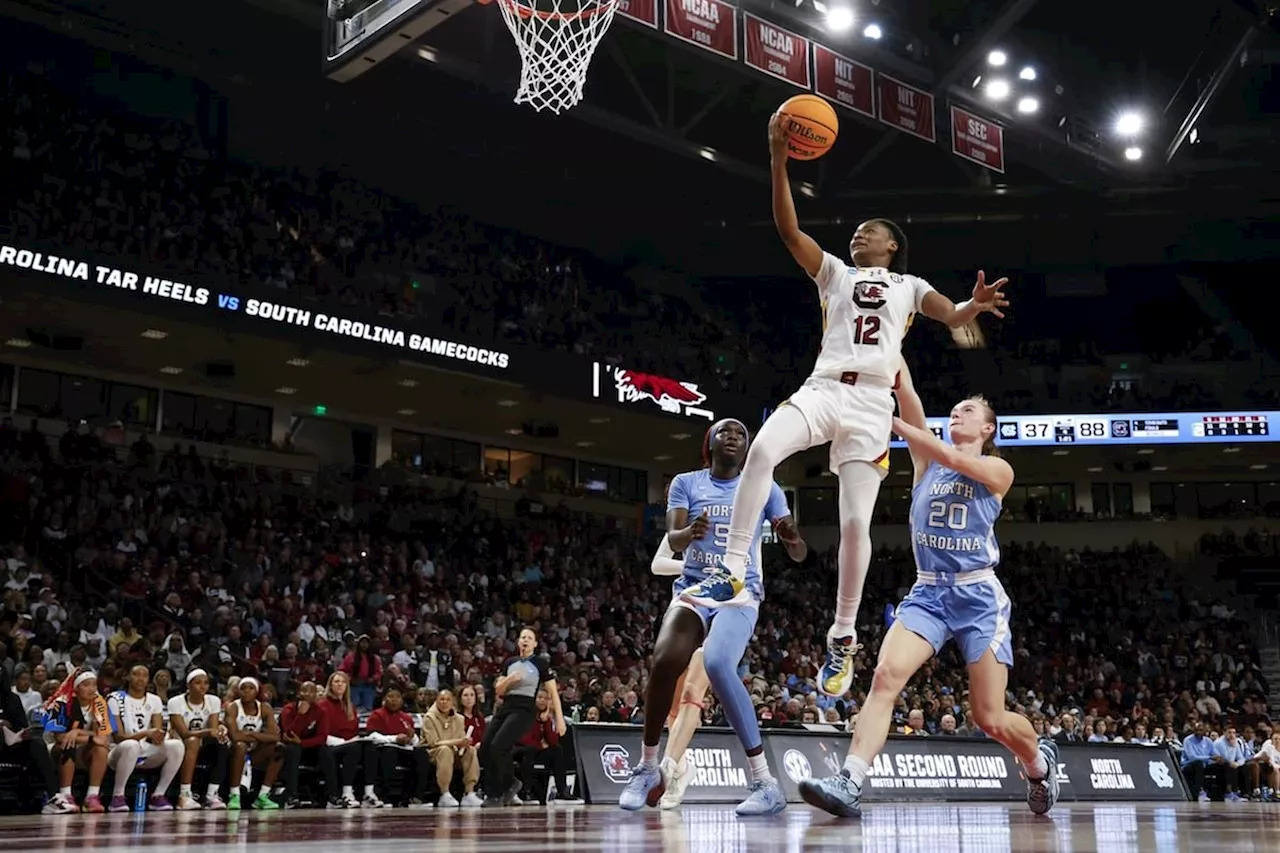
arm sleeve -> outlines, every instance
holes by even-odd
[[[766,520],[774,522],[791,515],[784,492],[778,483],[774,482],[771,487],[765,508]]]
[[[825,297],[838,276],[847,269],[847,265],[834,255],[824,251],[822,262],[816,275],[811,277],[816,285],[821,296]]]
[[[673,558],[674,552],[670,545],[665,533],[651,562],[651,572],[658,576],[677,576],[683,573],[684,566],[682,561]]]

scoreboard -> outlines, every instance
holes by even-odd
[[[1272,421],[1280,422],[1280,412],[1219,412],[1215,413],[1171,413],[1013,416],[997,418],[996,444],[1003,447],[1066,445],[1131,445],[1236,443],[1280,441],[1280,436],[1272,436],[1269,427]],[[946,440],[948,418],[930,418],[928,422],[930,429],[941,439]],[[905,443],[895,436],[890,446],[905,447]]]

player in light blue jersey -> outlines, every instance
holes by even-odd
[[[997,420],[991,406],[980,396],[959,402],[950,412],[950,445],[936,438],[928,428],[923,408],[904,363],[897,393],[900,417],[894,419],[894,432],[906,440],[915,469],[910,512],[912,543],[918,570],[917,581],[897,609],[895,619],[883,641],[870,693],[862,708],[842,772],[829,778],[803,780],[798,787],[807,803],[839,816],[860,816],[862,786],[886,740],[894,705],[911,676],[954,638],[968,666],[973,722],[985,733],[1011,750],[1024,765],[1028,786],[1028,803],[1033,813],[1044,814],[1055,804],[1059,789],[1056,745],[1049,739],[1038,740],[1029,719],[1005,709],[1008,669],[1013,663],[1009,622],[1011,610],[1009,598],[995,573],[1000,554],[993,527],[1014,477],[1012,466],[997,455],[994,440]]]
[[[645,697],[642,757],[620,798],[620,807],[631,811],[658,804],[666,785],[658,761],[659,741],[674,698],[676,685],[701,644],[707,676],[746,752],[752,779],[749,796],[735,809],[740,816],[779,813],[786,805],[785,795],[769,770],[752,701],[736,670],[755,628],[763,592],[759,533],[764,523],[770,521],[792,560],[802,562],[808,551],[797,530],[781,488],[774,482],[765,506],[755,524],[756,534],[750,546],[745,578],[750,600],[741,607],[713,610],[683,601],[679,594],[723,566],[731,510],[749,442],[749,432],[739,420],[724,419],[711,426],[703,442],[705,468],[677,475],[669,488],[666,541],[673,552],[684,552],[683,567],[673,586],[673,599],[664,617],[655,646]]]

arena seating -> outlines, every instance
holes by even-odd
[[[558,508],[545,517],[501,521],[485,512],[462,482],[442,492],[401,485],[382,498],[373,490],[339,503],[303,486],[188,454],[122,460],[0,429],[3,607],[0,611],[0,665],[41,671],[46,695],[83,651],[105,690],[117,689],[133,662],[180,674],[199,664],[221,680],[249,673],[281,688],[273,700],[278,709],[301,679],[323,680],[361,633],[368,633],[385,666],[371,696],[392,683],[415,688],[425,683],[420,665],[433,648],[438,655],[437,687],[477,684],[488,709],[496,664],[512,650],[516,625],[535,623],[560,679],[566,710],[576,720],[639,721],[645,710],[637,703],[656,622],[670,596],[668,585],[646,572],[651,544],[620,535],[600,519]],[[1010,699],[1052,732],[1074,717],[1074,732],[1092,734],[1097,720],[1107,720],[1108,737],[1132,738],[1141,723],[1149,734],[1175,740],[1199,719],[1216,729],[1231,720],[1266,732],[1265,680],[1248,624],[1162,551],[1137,545],[1110,553],[1005,545],[1003,574],[1014,603],[1016,666],[1011,674]],[[826,626],[813,603],[831,599],[835,584],[834,553],[824,553],[802,570],[772,566],[765,614],[742,669],[766,725],[795,725],[806,709],[840,727],[856,716],[866,682],[838,701],[816,694],[813,678]],[[949,714],[960,733],[979,736],[968,717],[959,662],[950,651],[914,679],[897,709],[897,725],[919,708],[929,732],[950,731]],[[881,632],[884,605],[898,598],[914,572],[908,552],[878,552],[864,601],[862,671],[869,671]],[[1209,556],[1274,553],[1275,540],[1255,535],[1242,543],[1216,537],[1204,545]],[[179,633],[189,654],[169,652],[166,637]],[[712,702],[705,719],[720,723],[720,709]],[[125,618],[139,627],[135,635],[120,631]]]

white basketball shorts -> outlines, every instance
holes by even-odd
[[[835,379],[811,376],[785,403],[799,410],[809,425],[813,445],[831,441],[830,470],[836,474],[841,465],[854,461],[862,461],[879,466],[882,478],[887,472],[888,449],[895,407],[891,386],[860,376],[856,384],[847,384]]]

